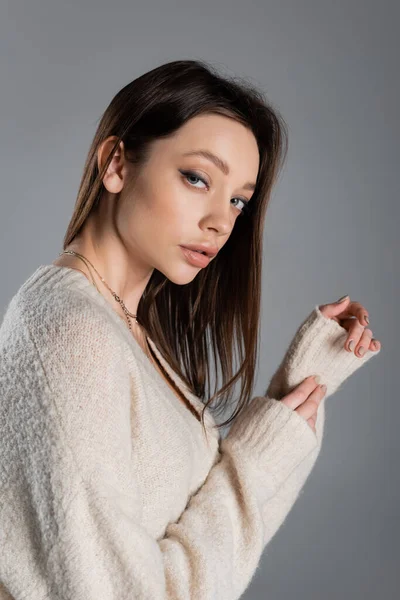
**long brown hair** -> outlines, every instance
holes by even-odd
[[[208,406],[217,416],[231,403],[234,383],[241,379],[241,390],[233,415],[216,427],[221,428],[231,423],[250,402],[253,389],[259,345],[261,278],[264,218],[274,185],[286,158],[288,147],[287,126],[280,114],[265,98],[262,92],[242,78],[220,76],[210,64],[199,60],[178,60],[161,65],[130,82],[116,94],[102,116],[86,159],[75,206],[63,243],[64,251],[80,231],[89,215],[99,204],[104,188],[102,181],[113,155],[122,139],[127,159],[138,166],[142,166],[150,155],[152,141],[170,136],[193,116],[208,113],[220,114],[234,119],[251,129],[257,141],[260,158],[256,187],[247,212],[238,217],[228,240],[207,268],[201,270],[192,282],[185,285],[174,284],[155,268],[138,304],[137,315],[139,323],[176,374],[205,405],[201,417],[204,432],[204,413]],[[100,144],[111,135],[117,139],[100,173],[97,162],[97,152]],[[214,394],[210,396],[210,362],[211,350],[216,371]],[[233,368],[234,347],[238,353],[240,366]],[[222,374],[222,387],[218,389],[218,366]]]

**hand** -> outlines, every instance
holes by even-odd
[[[318,384],[313,375],[305,379],[288,394],[280,400],[289,407],[296,411],[299,415],[305,419],[315,434],[316,434],[315,424],[317,416],[317,411],[320,403],[326,392],[326,388]]]
[[[363,305],[355,301],[351,301],[349,296],[339,303],[333,303],[319,306],[319,309],[324,316],[334,320],[346,330],[350,332],[344,342],[344,347],[348,352],[352,352],[359,357],[363,356],[366,350],[376,351],[381,348],[381,344],[376,338],[372,338],[372,330],[366,327],[369,323],[369,316],[368,312]]]

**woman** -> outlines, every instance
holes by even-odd
[[[263,551],[291,509],[319,455],[323,434],[325,398],[381,349],[366,326],[367,309],[347,297],[336,303],[316,306],[297,331],[264,396],[251,398],[256,365],[260,314],[262,239],[267,204],[287,152],[287,135],[284,121],[259,92],[245,83],[223,78],[203,62],[186,60],[164,64],[128,84],[114,98],[102,117],[88,155],[74,211],[58,259],[35,270],[9,303],[0,330],[2,396],[0,446],[2,473],[0,526],[3,536],[0,576],[2,598],[112,599],[239,598],[251,581]],[[210,344],[222,367],[223,385],[210,396]],[[231,418],[218,426],[213,416],[229,405],[236,380],[243,384]],[[226,439],[219,437],[219,428],[233,422]],[[234,367],[233,348],[241,344],[238,367]]]

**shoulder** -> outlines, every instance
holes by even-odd
[[[0,455],[6,443],[14,451],[15,444],[9,436],[11,431],[18,440],[17,450],[31,465],[35,458],[50,468],[55,468],[55,459],[64,461],[67,446],[73,450],[80,468],[92,469],[101,464],[105,449],[125,458],[130,453],[130,417],[131,381],[126,359],[126,353],[116,329],[105,310],[78,286],[72,285],[73,280],[41,277],[40,281],[32,278],[20,288],[9,304],[0,328]]]
[[[59,373],[67,369],[79,369],[83,374],[93,368],[98,372],[105,371],[110,374],[112,368],[123,369],[125,347],[113,323],[104,309],[93,300],[80,286],[70,285],[73,278],[68,273],[55,270],[42,271],[38,269],[20,288],[9,302],[0,327],[0,353],[2,357],[9,356],[8,365],[29,361],[32,366],[38,359],[44,368]]]

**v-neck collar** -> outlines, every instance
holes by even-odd
[[[95,302],[106,311],[109,316],[114,322],[134,353],[135,357],[139,359],[141,363],[147,372],[156,382],[158,387],[163,386],[173,393],[163,377],[157,370],[138,342],[129,329],[127,322],[116,312],[105,298],[89,280],[82,271],[69,267],[51,264],[47,265],[40,265],[34,274],[41,272],[46,273],[57,272],[65,276],[65,282],[68,287],[72,285],[86,294]],[[171,368],[149,336],[145,336],[158,359],[171,378],[187,399],[195,409],[200,409],[204,408],[203,402],[194,394],[190,391],[184,383]],[[205,419],[212,417],[205,410]],[[182,401],[176,398],[179,403]],[[214,424],[216,422],[211,419]]]

